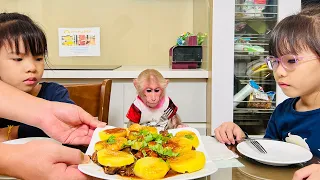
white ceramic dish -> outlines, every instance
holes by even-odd
[[[308,161],[313,157],[312,153],[308,150],[304,148],[297,145],[281,141],[269,140],[257,140],[264,148],[267,152],[266,154],[261,153],[248,141],[244,141],[238,144],[237,147],[238,151],[242,154],[246,156],[264,164],[276,166],[286,166],[288,165],[300,163]]]
[[[129,179],[131,178],[122,177],[118,175],[111,175],[105,174],[102,168],[96,164],[91,161],[90,163],[86,164],[82,164],[78,165],[78,169],[82,172],[88,175],[99,178],[104,179],[114,180],[125,179]],[[183,179],[185,180],[190,179],[194,179],[204,177],[214,173],[217,171],[217,167],[215,165],[212,161],[207,161],[204,168],[196,172],[178,175],[166,178],[164,179],[167,180],[179,180]],[[107,126],[104,128],[98,128],[94,131],[92,139],[90,143],[86,152],[87,155],[92,155],[94,152],[94,146],[96,142],[100,141],[98,133],[105,129],[107,129],[116,128],[112,126]],[[199,132],[195,129],[194,128],[186,127],[187,128],[182,128],[169,130],[169,132],[173,134],[174,135],[178,132],[182,130],[189,130],[195,132],[198,137],[199,141],[199,147],[196,149],[199,151],[203,151],[207,158],[207,153],[201,140]]]

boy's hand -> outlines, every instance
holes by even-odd
[[[242,130],[239,126],[232,122],[226,122],[222,124],[219,127],[214,130],[216,139],[220,142],[222,143],[226,143],[230,145],[231,144],[235,144],[235,141],[239,141],[240,140],[244,137],[246,136]],[[236,136],[236,140],[235,138]]]

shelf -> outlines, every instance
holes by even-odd
[[[276,15],[279,13],[273,13],[263,12],[259,13],[261,12],[248,12],[250,13],[246,12],[235,12],[235,14],[253,14],[266,15]]]
[[[236,53],[250,53],[247,51],[233,51]],[[263,51],[261,52],[249,52],[252,53],[268,53],[270,51]]]
[[[255,16],[249,17],[251,16],[247,16],[239,17],[241,16],[236,16],[235,19],[237,21],[258,21],[256,20],[262,21],[260,20],[269,21],[277,21],[277,16],[275,17],[263,17]]]
[[[251,43],[249,44],[253,45],[266,46],[270,44],[264,43]],[[245,43],[233,43],[236,45],[248,45]],[[249,38],[250,38],[250,37],[249,36]]]
[[[239,52],[237,52],[233,55],[236,57],[251,57],[254,59],[258,59],[260,58],[253,58],[255,57],[264,57],[268,56],[268,53],[260,54],[249,54],[249,52],[242,52],[247,54],[236,54]]]
[[[254,36],[265,36],[265,34],[243,34],[235,33],[235,36],[249,36],[247,35]],[[251,38],[255,38],[257,37],[253,37]]]
[[[256,114],[272,114],[274,110],[274,108],[270,109],[266,109],[250,108],[234,108],[234,114],[245,114],[249,113]]]
[[[266,79],[265,77],[257,76],[236,76],[239,80],[241,84],[242,85],[246,85],[248,84],[250,79],[254,80],[254,81],[260,85],[275,85],[275,81],[274,79],[270,80],[271,79]],[[245,80],[240,78],[242,77],[246,77]],[[272,77],[272,74],[271,75]]]
[[[250,5],[246,4],[235,4],[235,6],[259,6],[272,7],[276,7],[279,5],[274,5],[260,4],[254,4]]]

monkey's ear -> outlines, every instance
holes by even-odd
[[[165,84],[165,88],[168,86],[169,80],[167,79],[165,79],[166,83]]]
[[[133,82],[134,85],[137,90],[138,90],[138,80],[136,79],[134,79]]]

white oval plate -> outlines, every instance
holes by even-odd
[[[131,178],[124,177],[117,175],[111,175],[105,174],[102,168],[96,164],[91,161],[90,163],[86,164],[82,164],[78,165],[78,169],[82,172],[88,175],[99,178],[104,179],[114,180],[125,179],[133,179]],[[198,171],[191,173],[181,174],[166,178],[164,179],[167,180],[179,180],[183,179],[185,180],[190,179],[194,179],[204,177],[210,175],[214,173],[218,170],[215,164],[211,161],[207,161],[204,168]],[[103,128],[96,128],[94,132],[90,143],[86,152],[87,155],[92,155],[94,152],[94,146],[96,142],[100,141],[98,133],[105,129],[107,129],[116,128],[112,126],[107,126]],[[200,134],[199,133],[196,129],[188,127],[184,128],[182,128],[169,130],[169,132],[173,134],[174,135],[178,132],[182,130],[189,130],[195,132],[198,137],[199,141],[199,147],[196,149],[199,151],[203,151],[207,158],[207,153],[201,140]]]
[[[266,154],[261,153],[248,141],[244,141],[238,144],[237,146],[237,150],[243,155],[253,159],[264,164],[276,166],[286,166],[288,165],[300,163],[308,161],[313,157],[312,153],[308,150],[304,148],[297,145],[281,141],[269,140],[265,140],[261,139],[263,140],[257,140],[264,148],[267,152]]]

